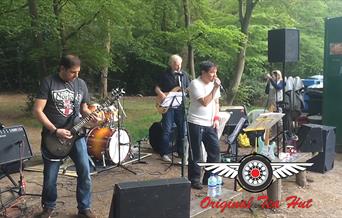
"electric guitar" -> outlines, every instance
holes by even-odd
[[[120,98],[125,92],[123,90],[116,89],[111,91],[111,96],[105,102],[97,107],[97,109],[87,116],[83,118],[71,117],[67,124],[61,128],[69,130],[73,134],[71,139],[60,138],[55,135],[57,134],[47,132],[42,136],[44,148],[48,153],[48,155],[57,158],[62,159],[68,156],[76,140],[80,138],[82,134],[80,133],[82,129],[92,118],[95,114],[107,108],[113,104],[113,102]]]
[[[265,144],[261,137],[258,137],[258,146],[257,153],[261,154],[269,158],[271,161],[275,159],[275,153],[276,143],[274,141],[269,145]]]
[[[166,113],[168,111],[169,107],[164,107],[160,105],[163,103],[163,99],[159,96],[157,94],[156,99],[156,105],[155,105],[158,112],[162,114]],[[164,94],[166,95],[166,98],[170,92],[177,92],[181,91],[181,87],[178,86],[174,88],[169,92],[165,92]]]

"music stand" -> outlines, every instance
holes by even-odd
[[[137,173],[130,169],[129,169],[123,165],[122,166],[121,159],[121,145],[126,145],[126,143],[124,143],[122,144],[120,140],[121,140],[121,136],[120,138],[121,132],[121,124],[120,110],[122,110],[123,111],[123,115],[126,116],[126,115],[123,110],[123,109],[119,100],[119,99],[116,100],[118,111],[118,126],[117,124],[118,132],[118,158],[117,167],[120,167],[136,175],[137,175]],[[119,91],[123,94],[124,94],[124,92],[123,90]]]
[[[275,113],[271,112],[269,113],[263,113],[258,116],[255,121],[252,122],[248,127],[243,130],[246,132],[255,132],[257,136],[257,132],[259,131],[265,131],[265,144],[268,145],[269,145],[269,131],[276,123],[280,121],[285,114],[281,113]],[[258,144],[256,142],[255,147],[255,152],[257,152],[257,148]],[[276,146],[278,146],[277,150],[279,151],[279,144]]]
[[[188,132],[186,116],[185,107],[185,93],[183,81],[184,81],[184,75],[181,73],[177,73],[178,80],[180,84],[181,92],[169,92],[169,93],[166,97],[161,104],[161,106],[165,108],[176,107],[181,107],[182,111],[183,121],[184,128],[183,128],[185,133],[185,129],[187,129],[187,139],[188,137]],[[184,142],[185,138],[185,134],[184,136],[179,143],[181,143],[182,153],[183,153],[181,159],[181,177],[184,177],[184,172],[185,158],[184,160],[185,154],[185,144]],[[174,145],[172,145],[172,150],[171,155],[172,155],[170,164],[166,170],[167,170],[172,166],[176,164],[174,164],[174,160],[173,149]],[[176,140],[175,144],[176,142],[177,144],[177,138]],[[190,147],[189,145],[189,149],[191,149]],[[179,128],[178,125],[177,128]]]

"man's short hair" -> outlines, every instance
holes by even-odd
[[[207,72],[209,72],[210,69],[214,67],[217,67],[213,62],[209,61],[202,61],[199,65],[200,72],[202,73],[202,71]]]
[[[59,65],[64,67],[65,69],[69,69],[76,66],[76,67],[81,65],[81,62],[78,56],[70,54],[62,56],[61,61],[60,59],[60,63]]]

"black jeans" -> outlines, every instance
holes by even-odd
[[[200,183],[201,171],[201,167],[197,163],[202,162],[201,142],[203,142],[205,149],[207,153],[207,158],[206,162],[213,163],[220,162],[220,153],[219,142],[216,128],[197,125],[192,123],[188,123],[189,127],[190,145],[189,154],[188,177],[192,184],[196,183]],[[207,186],[207,182],[211,172],[205,171],[202,183]]]

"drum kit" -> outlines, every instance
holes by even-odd
[[[94,123],[86,127],[88,128],[86,136],[86,140],[88,148],[88,154],[94,161],[98,162],[102,162],[102,166],[104,167],[108,164],[119,164],[127,159],[131,154],[130,144],[131,139],[127,131],[120,127],[120,120],[124,117],[126,117],[125,111],[118,100],[118,108],[113,105],[98,113],[98,116],[102,119],[98,123]],[[95,111],[99,104],[95,103],[88,106],[91,111]]]

